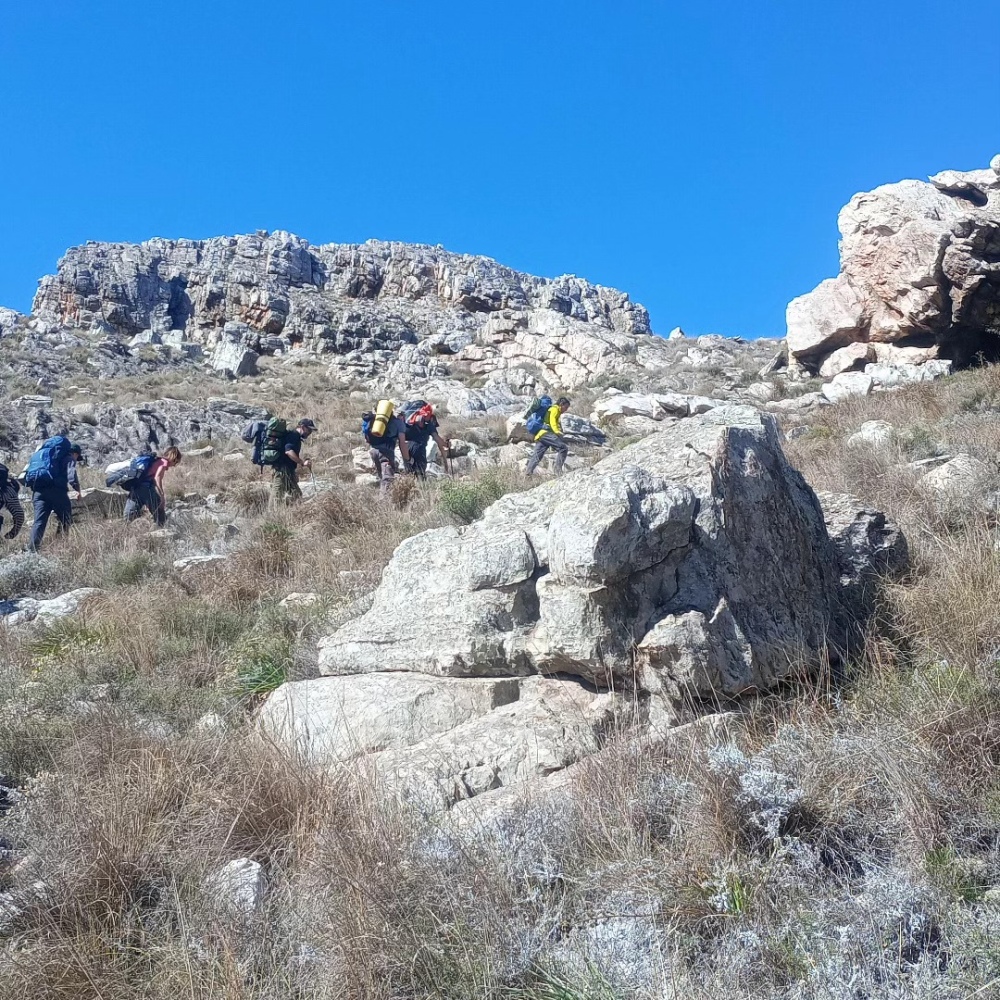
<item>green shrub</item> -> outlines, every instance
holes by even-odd
[[[109,566],[106,572],[107,583],[113,586],[127,586],[136,584],[148,576],[152,567],[152,558],[146,553],[134,553],[122,557]]]
[[[481,517],[486,508],[502,496],[517,489],[513,480],[497,472],[487,472],[479,480],[458,482],[450,480],[444,480],[441,485],[439,507],[453,519],[461,524],[469,524]]]

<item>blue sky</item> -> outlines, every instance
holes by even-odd
[[[626,2],[453,3],[220,0],[135,4],[114,0],[6,0],[0,7],[0,304],[27,310],[40,275],[51,273],[65,248],[90,239],[121,241],[287,229],[318,243],[384,238],[430,243],[487,256],[538,275],[572,273],[626,290],[651,310],[654,329],[750,336],[783,335],[785,302],[836,272],[836,213],[854,192],[906,177],[984,166],[1000,147],[1000,5],[985,4],[975,19],[943,15],[940,3],[925,0]]]

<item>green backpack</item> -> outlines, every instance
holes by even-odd
[[[267,421],[264,430],[264,438],[261,459],[262,465],[276,466],[283,460],[285,440],[287,433],[287,424],[285,420],[274,417]]]

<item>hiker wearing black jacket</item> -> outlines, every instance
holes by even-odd
[[[72,523],[72,509],[68,491],[71,487],[75,491],[77,500],[82,496],[77,471],[78,464],[83,464],[82,449],[73,443],[68,449],[68,456],[51,469],[51,483],[32,485],[32,501],[34,516],[29,546],[32,551],[38,551],[43,539],[50,515],[54,513],[59,521],[58,532],[68,531]]]
[[[298,469],[311,469],[311,460],[301,458],[302,443],[317,429],[314,421],[304,417],[297,425],[295,430],[286,432],[282,445],[282,452],[280,458],[273,466],[272,494],[275,501],[281,503],[296,501],[303,497],[298,482]]]
[[[431,406],[426,404],[405,418],[406,427],[405,437],[409,453],[409,465],[412,472],[421,478],[426,478],[427,461],[427,445],[432,438],[438,446],[442,459],[446,460],[449,450],[449,442],[440,435],[438,421]]]
[[[2,536],[6,539],[11,540],[19,534],[24,524],[24,510],[19,498],[19,491],[20,485],[17,479],[12,476],[2,476],[2,468],[0,468],[0,478],[5,479],[0,490],[0,510],[6,507],[12,519],[12,527]],[[0,513],[0,530],[2,527],[4,518]]]

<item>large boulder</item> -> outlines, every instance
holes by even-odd
[[[921,351],[939,347],[943,357],[966,362],[982,351],[995,358],[1000,347],[1000,224],[1000,161],[995,159],[990,169],[965,172],[947,171],[927,181],[906,180],[854,196],[840,214],[840,274],[822,282],[814,291],[790,301],[787,310],[787,344],[792,358],[810,368],[832,374],[842,363],[829,357],[852,344],[892,344]]]
[[[320,642],[319,670],[333,676],[401,669],[448,677],[498,677],[542,672],[576,676],[602,689],[632,688],[670,703],[691,696],[769,687],[792,672],[818,667],[832,649],[835,656],[854,626],[855,604],[844,600],[840,556],[827,531],[820,502],[783,456],[774,419],[748,407],[724,407],[675,423],[587,469],[495,502],[480,521],[466,528],[437,528],[403,542],[385,570],[369,611]]]

